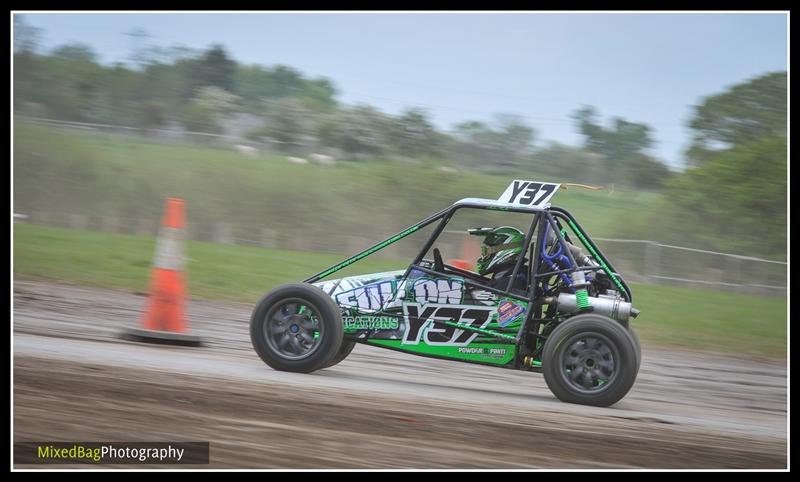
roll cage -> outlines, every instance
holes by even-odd
[[[580,270],[587,272],[604,272],[613,283],[613,287],[625,301],[632,302],[631,291],[627,284],[570,212],[563,208],[546,204],[542,206],[520,206],[489,199],[465,198],[382,241],[304,280],[305,283],[314,283],[377,252],[433,223],[438,223],[416,256],[406,269],[403,278],[407,278],[413,269],[433,275],[456,275],[464,277],[479,288],[504,296],[527,301],[527,312],[515,339],[519,342],[531,320],[540,320],[542,316],[542,307],[548,280],[559,276],[568,286],[571,273]],[[524,295],[518,290],[511,289],[524,263],[526,256],[519,256],[507,285],[503,288],[488,286],[488,279],[476,273],[443,263],[434,249],[435,260],[425,260],[425,256],[442,233],[454,214],[461,209],[491,210],[531,214],[531,219],[523,243],[529,259],[526,291]],[[597,266],[579,266],[569,248],[574,240],[569,237],[570,230]],[[556,235],[546,242],[550,230]],[[552,259],[560,259],[562,263],[555,263]]]

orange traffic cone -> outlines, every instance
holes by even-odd
[[[480,253],[480,244],[474,236],[465,235],[462,242],[461,251],[459,258],[449,261],[449,265],[465,270],[470,271],[474,270],[474,264]]]
[[[184,200],[176,198],[167,198],[166,208],[156,246],[155,259],[152,275],[151,292],[147,310],[142,319],[143,329],[131,329],[122,334],[125,338],[158,343],[190,345],[202,345],[202,338],[189,334],[185,316],[185,305],[186,287],[184,273],[185,260],[183,251],[185,222],[184,217]]]
[[[469,262],[465,260],[461,259],[454,259],[449,261],[451,262],[447,263],[454,267],[464,270],[468,271],[472,270],[472,264]]]

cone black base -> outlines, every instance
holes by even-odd
[[[164,344],[186,346],[203,346],[204,342],[203,338],[198,336],[182,333],[131,328],[125,330],[120,334],[121,338],[132,341],[144,342],[158,344]]]

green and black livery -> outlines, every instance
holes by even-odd
[[[344,360],[357,342],[424,356],[517,369],[543,372],[550,390],[562,401],[607,407],[624,397],[633,385],[641,362],[641,349],[629,322],[640,313],[632,305],[632,293],[621,275],[567,210],[546,203],[560,185],[515,180],[499,200],[466,198],[383,241],[299,283],[281,286],[269,293],[256,305],[251,322],[251,339],[258,354],[269,365],[279,370],[307,372],[332,366]],[[487,276],[444,263],[435,243],[455,213],[463,209],[507,211],[531,216],[508,283],[500,287]],[[430,225],[435,227],[420,251],[405,270],[335,279],[324,278]],[[516,282],[521,273],[526,282],[523,290]]]

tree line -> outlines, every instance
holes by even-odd
[[[574,147],[538,139],[536,129],[519,116],[499,113],[491,122],[465,121],[446,132],[435,127],[427,110],[412,107],[392,116],[366,104],[344,105],[337,100],[338,91],[331,80],[323,77],[309,78],[290,66],[245,65],[234,60],[221,44],[202,49],[150,47],[138,49],[129,63],[102,64],[90,46],[78,43],[65,44],[45,53],[38,52],[37,30],[15,16],[14,82],[16,112],[65,120],[133,126],[144,130],[178,126],[192,132],[225,133],[227,120],[234,114],[247,113],[262,121],[245,135],[252,141],[269,143],[290,155],[330,149],[346,159],[391,157],[455,163],[460,168],[494,171],[531,171],[543,176],[583,182],[613,183],[649,189],[658,187],[672,175],[664,164],[646,153],[654,142],[649,126],[619,118],[608,128],[599,125],[592,107],[576,111],[575,126],[585,138],[584,146]]]
[[[787,128],[788,74],[784,71],[765,74],[731,87],[725,91],[705,98],[695,108],[689,125],[693,133],[693,141],[686,153],[687,170],[665,184],[662,206],[655,214],[654,227],[656,237],[678,243],[769,258],[787,259],[788,157]]]
[[[204,50],[152,47],[136,52],[134,63],[103,65],[89,45],[65,44],[45,53],[38,52],[38,31],[15,15],[14,64],[14,111],[59,119],[125,125],[148,129],[179,125],[190,131],[222,133],[231,115],[246,113],[262,122],[245,134],[252,141],[268,142],[289,155],[334,150],[339,157],[355,160],[386,158],[412,159],[430,163],[444,162],[465,169],[504,172],[524,172],[547,179],[622,186],[663,191],[662,207],[653,212],[651,223],[640,228],[640,235],[681,244],[767,256],[786,257],[787,146],[787,72],[766,73],[699,100],[688,123],[693,137],[684,157],[685,171],[673,172],[649,153],[655,142],[651,126],[619,117],[604,125],[596,108],[582,105],[571,116],[583,143],[577,147],[539,140],[536,130],[520,116],[500,113],[490,122],[472,120],[459,123],[446,132],[436,128],[425,109],[411,107],[393,116],[366,104],[346,105],[337,100],[338,90],[329,78],[310,78],[289,66],[244,65],[234,60],[222,45],[213,45]]]

